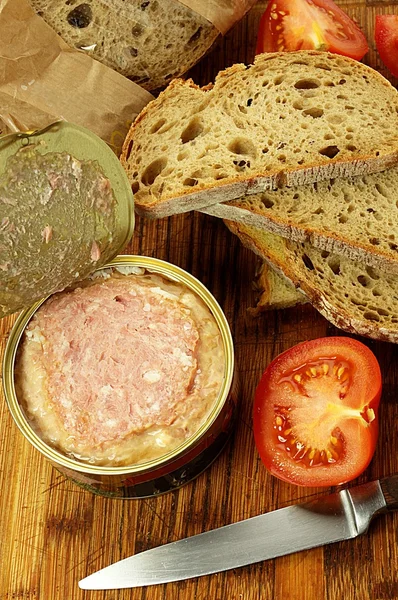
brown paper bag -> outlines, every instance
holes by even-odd
[[[223,34],[224,34],[244,16],[255,3],[257,0],[178,0],[178,1],[207,19]]]
[[[81,52],[71,48],[34,12],[27,0],[1,0],[0,5],[0,119],[12,131],[37,129],[57,120],[62,119],[88,128],[108,143],[118,155],[131,123],[144,106],[153,98],[151,94],[121,75]]]

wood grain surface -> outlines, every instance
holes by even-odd
[[[314,488],[301,488],[276,480],[263,467],[254,445],[251,414],[254,390],[264,368],[279,353],[301,341],[327,335],[341,335],[309,305],[252,317],[247,311],[255,302],[252,284],[257,259],[230,234],[221,221],[204,215],[193,213],[153,222],[138,219],[133,241],[126,252],[158,257],[176,264],[194,274],[212,291],[224,310],[232,329],[241,384],[239,414],[234,436],[215,463],[202,475],[179,490],[154,499],[118,500],[99,497],[77,487],[56,470],[26,441],[13,422],[2,395],[0,402],[0,599],[53,600],[302,600],[398,600],[398,514],[377,517],[366,535],[356,539],[207,577],[177,583],[132,590],[95,592],[79,590],[78,580],[110,563],[155,546],[314,497],[326,491]],[[370,466],[354,484],[398,473],[398,359],[397,346],[362,339],[374,351],[381,364],[384,386],[380,415],[380,435],[376,453]],[[261,1],[190,73],[197,83],[204,84],[212,80],[219,70],[236,62],[249,62],[253,59],[258,23],[267,2]],[[374,14],[398,11],[387,2],[345,0],[338,3],[360,22],[369,39],[370,49],[364,61],[388,76],[379,59],[373,42]],[[2,354],[14,317],[0,320],[0,350]]]

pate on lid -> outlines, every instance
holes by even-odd
[[[128,242],[134,230],[134,214],[133,197],[129,183],[116,155],[99,137],[82,127],[61,121],[40,132],[10,134],[0,138],[0,317],[25,308],[44,297],[90,275],[93,271],[113,259]]]

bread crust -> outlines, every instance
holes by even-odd
[[[266,215],[257,210],[255,204],[250,210],[239,206],[239,199],[232,204],[220,203],[200,209],[203,213],[226,220],[239,222],[250,227],[254,227],[299,243],[309,243],[319,249],[340,254],[351,260],[357,260],[386,272],[398,274],[398,252],[394,250],[388,251],[380,245],[371,244],[359,239],[354,234],[350,236],[345,234],[341,229],[331,230],[324,230],[319,227],[312,226],[309,221],[298,223],[292,222],[280,216],[276,217],[271,214]],[[384,227],[380,226],[379,236],[387,238],[388,234],[394,231],[387,221]],[[336,200],[331,195],[328,202],[332,203]],[[361,194],[359,188],[357,193]],[[398,202],[398,198],[394,201]]]
[[[305,295],[314,308],[335,326],[348,332],[383,341],[398,343],[398,323],[388,322],[377,322],[359,317],[345,308],[339,303],[332,286],[328,294],[313,286],[308,279],[294,267],[293,261],[289,259],[289,253],[287,249],[288,242],[279,236],[268,234],[268,238],[275,246],[267,245],[265,237],[259,232],[240,223],[224,220],[225,223],[231,232],[238,236],[244,246],[248,248],[262,258],[281,275],[289,279],[295,287]],[[347,281],[347,291],[350,291],[350,281]],[[295,245],[291,251],[295,253]],[[398,314],[398,304],[396,312]]]

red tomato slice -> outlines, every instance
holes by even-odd
[[[363,343],[350,338],[342,337],[318,338],[299,344],[281,354],[268,366],[256,390],[253,415],[255,441],[262,461],[272,474],[288,482],[304,486],[334,486],[354,479],[367,467],[374,453],[378,434],[377,412],[381,394],[381,373],[376,357]]]
[[[267,8],[261,19],[256,52],[258,54],[264,52],[289,51],[312,49],[340,54],[359,60],[365,55],[369,48],[365,36],[356,24],[331,0],[269,0]]]
[[[375,39],[377,48],[381,59],[384,64],[394,76],[398,77],[398,15],[376,15],[375,34]]]

